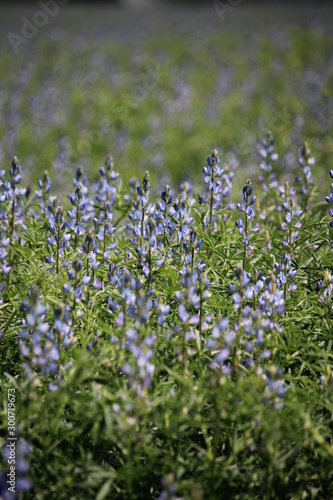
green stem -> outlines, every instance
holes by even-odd
[[[244,230],[245,238],[244,250],[243,257],[243,270],[245,270],[246,259],[247,255],[247,242],[248,226],[248,222],[247,215],[245,212],[245,226]]]
[[[147,288],[149,289],[151,281],[152,274],[151,267],[151,248],[149,242],[148,243],[148,249],[149,247],[148,254],[148,259],[149,271],[148,280],[148,284]]]
[[[73,312],[75,312],[76,305],[76,301],[75,292],[77,285],[77,273],[75,270],[74,290],[73,299]]]
[[[213,189],[211,189],[210,207],[210,232],[212,232],[212,225],[213,207]],[[214,182],[214,167],[212,167],[212,175],[211,177],[212,181],[212,185]]]
[[[183,332],[183,338],[182,349],[183,367],[184,375],[186,375],[186,367],[187,363],[186,354],[186,323],[184,323]]]
[[[58,373],[60,373],[61,360],[60,359],[60,349],[61,344],[60,339],[61,341],[60,336],[60,331],[58,331],[57,341],[58,347],[58,353],[59,357],[58,362]]]
[[[164,248],[166,254],[166,230],[165,225],[164,226]],[[167,214],[167,205],[165,206],[164,215],[164,224],[165,224],[165,222]]]
[[[103,258],[106,250],[106,228],[104,223],[103,241]]]
[[[202,288],[200,288],[200,311],[199,332],[200,337],[201,339],[202,329],[202,324],[203,306],[203,297]]]
[[[144,225],[145,211],[145,207],[143,206],[142,210],[142,214],[141,231],[141,243],[140,243],[142,246],[142,242],[144,234]]]
[[[289,226],[289,250],[290,256],[292,259],[292,219]]]
[[[124,299],[123,304],[123,320],[122,337],[122,342],[124,342],[126,337],[126,322],[127,318],[126,309],[126,303]]]
[[[60,227],[58,224],[57,231],[57,253],[56,270],[57,274],[59,274],[59,256],[60,238]]]
[[[79,222],[79,201],[76,206],[76,227],[78,226]],[[75,236],[74,251],[76,251],[77,247],[77,242],[78,236],[76,232],[75,231]]]
[[[180,270],[182,269],[183,253],[183,242],[181,238],[180,245]],[[181,218],[180,223],[180,233],[182,239],[182,236],[183,222]]]

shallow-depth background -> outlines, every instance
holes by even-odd
[[[186,178],[198,183],[205,156],[215,146],[236,171],[236,181],[252,174],[258,162],[258,142],[270,128],[275,137],[281,170],[292,172],[297,168],[297,159],[302,140],[307,138],[317,162],[316,178],[329,169],[333,151],[332,117],[333,105],[333,9],[328,6],[286,2],[256,3],[247,1],[229,2],[229,8],[223,11],[221,2],[128,1],[98,4],[69,2],[51,16],[40,15],[41,7],[37,2],[18,3],[0,2],[0,166],[5,169],[15,153],[25,170],[25,181],[37,179],[44,168],[49,170],[56,189],[62,190],[78,164],[82,164],[93,180],[108,153],[112,153],[117,171],[121,171],[125,180],[134,175],[140,178],[147,168],[160,186],[164,179],[176,184]],[[26,28],[30,21],[44,26]]]

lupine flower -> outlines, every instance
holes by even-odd
[[[58,338],[59,352],[60,350],[60,345],[63,345],[65,348],[71,346],[74,340],[73,333],[73,323],[72,319],[70,315],[70,308],[67,304],[61,303],[56,307],[54,314],[55,318],[54,323],[54,328],[57,333]]]
[[[129,184],[130,192],[124,195],[124,201],[126,205],[131,205],[132,202],[133,206],[137,201],[138,198],[137,189],[140,185],[140,181],[135,177],[129,179]]]
[[[230,351],[229,342],[227,342],[225,337],[229,324],[228,318],[218,318],[217,322],[212,329],[211,337],[206,343],[206,347],[207,349],[216,351],[219,346],[218,353],[215,355],[209,365],[210,369],[214,370],[218,370],[225,375],[230,373],[231,368],[228,359],[230,355]]]
[[[218,211],[224,207],[224,198],[231,196],[232,185],[231,181],[233,177],[232,173],[228,174],[228,170],[219,166],[220,158],[218,151],[215,148],[207,159],[207,165],[203,167],[204,179],[209,191],[208,199],[204,196],[199,196],[199,203],[208,205],[208,209],[206,213],[202,215],[202,220],[204,228],[209,226],[210,230],[216,229],[218,219],[217,215]]]
[[[8,248],[10,244],[10,238],[5,236],[4,233],[6,232],[2,229],[1,220],[0,223],[0,276],[1,274],[5,276],[9,274],[11,270],[11,266],[8,263]],[[0,280],[0,293],[4,290],[6,285],[4,281],[2,284]],[[0,304],[1,302],[1,297],[0,299]]]
[[[139,204],[141,208],[141,226],[140,224],[141,232],[141,238],[143,239],[144,234],[145,212],[145,207],[147,206],[149,198],[150,183],[149,180],[149,173],[150,172],[146,171],[142,182],[142,185],[137,187],[137,191],[139,198]]]
[[[260,154],[262,161],[260,164],[260,169],[261,173],[259,177],[259,181],[262,182],[264,197],[266,197],[269,189],[277,188],[278,184],[276,177],[276,174],[273,170],[273,165],[278,159],[278,155],[274,149],[274,139],[270,131],[269,133],[268,131],[266,139],[262,140],[261,143],[262,148],[260,150]]]
[[[105,162],[104,166],[101,167],[99,171],[100,175],[99,181],[97,185],[96,196],[96,201],[100,203],[104,206],[106,201],[111,208],[115,204],[116,200],[117,192],[117,187],[113,185],[113,182],[119,178],[119,173],[114,171],[114,167],[113,158],[110,156],[108,156]]]
[[[35,194],[34,198],[40,200],[39,207],[41,211],[42,215],[46,216],[47,210],[47,197],[49,194],[51,190],[51,180],[48,174],[48,170],[45,170],[42,175],[42,179],[39,179],[38,184],[39,190],[35,192]]]
[[[267,388],[264,397],[264,402],[269,402],[267,401],[274,400],[274,406],[275,410],[279,410],[283,408],[283,403],[282,399],[285,395],[287,391],[284,380],[281,378],[282,374],[281,370],[275,366],[270,366],[265,375],[265,379],[267,380]]]
[[[6,229],[7,238],[8,236],[11,241],[18,238],[15,228],[18,226],[22,225],[24,214],[22,208],[24,205],[24,201],[26,190],[22,187],[18,187],[21,181],[22,168],[16,156],[14,156],[9,169],[9,181],[2,182],[0,179],[2,193],[0,201],[3,203],[8,203],[10,206],[9,214],[8,216],[5,210],[1,210],[0,215],[0,220],[2,224],[2,235]],[[3,179],[4,175],[2,172],[1,176]]]
[[[88,286],[91,280],[91,276],[86,273],[81,276],[82,266],[82,261],[76,258],[72,263],[72,265],[67,274],[68,278],[68,281],[63,287],[65,293],[68,294],[73,293],[73,310],[74,312],[77,303],[82,301],[84,297],[84,287]]]
[[[271,352],[264,347],[266,332],[272,330],[281,331],[280,327],[269,318],[266,315],[266,314],[258,309],[252,311],[248,308],[247,312],[243,314],[244,318],[242,324],[244,330],[244,334],[240,340],[240,344],[243,348],[244,360],[244,365],[248,368],[261,361],[265,361],[271,357]]]
[[[110,297],[108,302],[109,310],[113,313],[118,310],[121,309],[115,321],[116,326],[122,327],[123,336],[122,340],[124,341],[127,323],[128,308],[135,303],[135,294],[133,293],[133,289],[137,285],[131,274],[127,268],[121,269],[110,263],[108,275],[108,278],[113,286],[117,287],[119,293],[122,300],[121,307],[117,301]]]
[[[290,292],[294,292],[297,290],[297,286],[294,282],[294,278],[298,275],[296,270],[292,268],[291,261],[291,255],[288,253],[282,253],[281,259],[279,263],[275,263],[275,270],[279,273],[277,276],[279,289],[283,287],[284,291],[284,301],[286,300],[287,292],[287,282],[289,278],[290,282],[288,289]]]
[[[159,297],[153,301],[153,306],[156,313],[157,319],[157,324],[162,327],[165,323],[167,315],[169,314],[171,309],[170,306],[171,305],[163,304],[161,297]]]
[[[283,222],[279,228],[282,231],[286,231],[288,234],[287,238],[283,239],[282,243],[284,247],[288,247],[290,256],[292,254],[292,250],[293,246],[299,235],[298,231],[302,226],[301,222],[298,220],[302,215],[302,211],[296,207],[295,200],[291,195],[290,197],[291,191],[289,188],[289,183],[286,181],[284,190],[279,192],[283,194],[283,198],[287,201],[284,201],[281,208],[286,214]]]
[[[56,245],[56,271],[59,275],[59,264],[60,258],[64,258],[64,249],[68,250],[70,247],[70,243],[71,235],[66,232],[68,225],[63,212],[63,208],[57,204],[55,209],[55,203],[49,206],[48,218],[49,224],[49,229],[52,235],[46,240],[51,247]],[[53,258],[50,257],[48,260],[49,264],[53,262]]]
[[[33,287],[31,294],[33,304],[30,307],[26,301],[22,305],[22,309],[25,313],[25,319],[22,320],[22,329],[19,334],[19,339],[21,355],[27,360],[25,366],[31,368],[36,368],[40,369],[43,375],[52,374],[58,372],[59,348],[54,337],[53,331],[45,320],[45,317],[47,309],[39,302],[39,290],[35,287]]]
[[[142,270],[145,277],[148,277],[148,287],[149,289],[152,275],[152,253],[156,250],[157,242],[154,232],[156,224],[154,216],[156,210],[154,205],[148,203],[149,199],[150,182],[149,181],[149,172],[146,170],[142,184],[136,187],[137,195],[133,202],[132,210],[129,216],[130,221],[127,225],[127,229],[133,232],[133,236],[130,240],[131,245],[136,246],[135,253],[139,259]]]
[[[116,229],[112,223],[113,216],[112,211],[112,207],[109,201],[105,201],[103,207],[99,213],[98,217],[94,217],[94,223],[96,227],[96,231],[98,231],[96,235],[96,239],[103,242],[102,250],[104,258],[110,258],[110,250],[115,250],[117,246],[116,243],[111,243],[107,245],[108,238],[115,233]]]
[[[163,490],[161,494],[159,495],[158,500],[182,500],[181,498],[177,496],[176,491],[176,483],[174,478],[174,474],[170,473],[161,480],[161,482]]]
[[[322,291],[321,292],[319,299],[318,298],[319,303],[326,304],[331,308],[332,307],[332,303],[331,298],[333,286],[333,277],[330,272],[326,268],[323,280],[321,280],[317,281],[317,289]]]
[[[235,273],[237,284],[233,283],[229,284],[229,289],[233,294],[233,300],[234,306],[236,310],[240,310],[245,293],[251,282],[252,281],[251,274],[244,271],[240,265],[237,266]],[[253,298],[251,292],[247,298]]]
[[[69,230],[74,231],[74,252],[77,249],[78,237],[85,234],[85,224],[90,220],[91,216],[90,201],[87,197],[88,189],[86,185],[87,177],[83,175],[83,171],[81,167],[79,167],[76,172],[73,182],[75,189],[74,193],[67,196],[73,206],[72,210],[68,211],[69,222],[68,225]]]
[[[172,203],[173,197],[171,193],[170,185],[166,185],[164,190],[161,195],[161,200],[158,205],[158,208],[155,213],[155,217],[158,224],[156,231],[156,236],[163,235],[163,245],[164,251],[166,251],[167,243],[167,237],[168,233],[172,233],[174,231],[170,231],[171,223],[170,219],[168,217],[168,209]]]
[[[93,276],[95,271],[99,268],[101,264],[96,259],[96,254],[98,250],[97,244],[94,238],[92,229],[90,230],[87,235],[84,243],[82,247],[83,252],[86,254],[86,277],[90,279],[90,270],[92,270]],[[90,280],[86,283],[82,284],[88,284]]]
[[[279,283],[274,274],[275,273],[271,273],[265,280],[265,288],[264,292],[260,295],[259,300],[259,305],[262,312],[268,313],[272,320],[276,314],[281,315],[285,313],[284,298],[284,290],[279,288]]]
[[[248,179],[242,191],[243,197],[243,201],[237,204],[237,210],[244,213],[244,225],[242,219],[236,220],[236,226],[239,230],[239,234],[243,236],[244,253],[243,254],[243,269],[245,269],[246,260],[247,256],[247,250],[252,248],[250,238],[249,231],[254,232],[259,232],[259,227],[257,223],[253,228],[250,228],[250,221],[254,219],[255,213],[253,209],[253,205],[255,204],[257,199],[253,192],[251,181]]]
[[[186,253],[185,260],[185,265],[191,265],[192,272],[193,272],[194,266],[194,257],[195,255],[199,250],[203,244],[202,239],[197,235],[197,231],[194,227],[194,229],[192,229],[187,240],[184,242],[183,247]]]
[[[127,362],[122,368],[122,372],[130,377],[131,386],[135,389],[138,395],[143,394],[143,388],[149,389],[152,384],[152,380],[155,370],[155,366],[150,362],[153,357],[153,351],[150,347],[154,342],[154,338],[146,337],[142,343],[135,329],[131,328],[126,331],[126,336],[128,341],[127,345],[127,349],[132,353],[133,359],[132,363]]]
[[[194,340],[195,336],[192,327],[198,325],[201,321],[200,316],[197,314],[192,312],[191,309],[200,309],[200,304],[202,304],[202,298],[197,289],[197,283],[198,277],[196,273],[192,273],[191,268],[185,267],[181,273],[182,277],[181,280],[182,290],[175,293],[175,297],[178,303],[178,316],[180,323],[182,326],[182,356],[184,371],[186,367],[186,342],[190,340]]]
[[[195,202],[195,198],[190,196],[190,193],[192,193],[192,188],[191,184],[187,181],[185,181],[180,184],[180,195],[179,197],[185,201],[186,201],[188,206],[192,206]]]
[[[177,238],[177,242],[179,247],[179,265],[181,269],[183,267],[183,263],[184,257],[183,252],[184,242],[189,234],[190,230],[189,228],[193,223],[193,219],[189,213],[189,209],[185,202],[182,198],[178,198],[177,202],[170,208],[169,214],[175,221],[177,230],[175,232]]]
[[[134,295],[135,299],[129,306],[128,311],[128,315],[135,320],[135,324],[137,329],[140,333],[147,328],[148,320],[152,307],[152,301],[150,297],[147,297],[147,294],[143,291],[141,282],[139,281],[132,280],[131,286],[134,291]]]

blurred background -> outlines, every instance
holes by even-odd
[[[108,154],[114,155],[115,167],[126,181],[133,176],[141,178],[146,168],[150,170],[153,182],[178,184],[186,179],[198,184],[207,155],[214,146],[235,171],[238,182],[255,175],[259,164],[258,146],[268,129],[272,131],[280,158],[279,165],[281,172],[293,176],[297,170],[298,155],[303,140],[307,139],[317,162],[316,178],[322,179],[332,167],[333,139],[333,8],[329,2],[304,2],[232,0],[214,1],[119,0],[101,3],[58,0],[41,0],[24,2],[0,1],[0,168],[7,167],[13,155],[17,155],[25,171],[26,180],[36,181],[44,169],[48,169],[56,189],[68,191],[67,185],[78,165],[82,165],[93,181]]]

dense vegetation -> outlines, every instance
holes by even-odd
[[[333,191],[321,202],[313,203],[315,184],[311,169],[314,159],[306,142],[301,150],[299,174],[294,184],[279,182],[275,173],[278,158],[271,133],[262,142],[259,180],[247,180],[240,194],[232,192],[233,172],[214,149],[208,157],[201,185],[194,194],[189,183],[182,183],[179,193],[166,186],[157,200],[150,199],[149,171],[140,182],[132,177],[128,192],[119,192],[119,176],[110,157],[101,168],[99,181],[91,186],[81,168],[77,169],[69,198],[72,208],[66,212],[53,192],[47,171],[43,173],[36,191],[21,187],[21,166],[15,156],[8,171],[1,171],[0,197],[1,205],[1,377],[3,394],[13,387],[16,393],[17,478],[18,489],[30,491],[31,497],[84,498],[216,498],[226,494],[229,498],[329,498],[332,494],[332,425],[333,395],[332,358],[331,247],[329,217],[320,215],[322,204],[333,202]],[[7,404],[2,405],[2,431],[6,433]]]
[[[332,233],[333,229],[333,116],[332,11],[293,14],[292,5],[282,15],[275,9],[250,9],[240,4],[222,18],[210,2],[207,9],[148,11],[138,24],[138,14],[120,10],[61,8],[57,15],[16,53],[7,38],[9,32],[20,33],[22,22],[16,11],[5,7],[0,18],[0,83],[0,354],[1,418],[0,497],[8,500],[16,497],[8,491],[10,463],[15,448],[15,489],[21,499],[194,499],[333,499]],[[26,17],[32,19],[35,7],[27,8]]]

